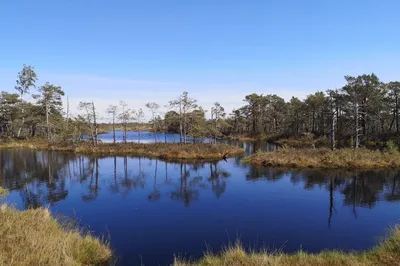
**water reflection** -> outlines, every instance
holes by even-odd
[[[9,150],[1,152],[0,165],[0,181],[2,186],[12,191],[19,191],[24,203],[24,208],[36,208],[47,204],[51,205],[68,197],[67,181],[70,185],[76,182],[84,185],[85,190],[81,197],[84,202],[96,200],[100,193],[118,193],[124,195],[133,190],[142,189],[147,189],[146,182],[152,190],[148,193],[148,200],[153,201],[161,200],[163,196],[169,196],[172,200],[182,201],[186,207],[193,201],[198,200],[202,190],[211,189],[216,198],[223,196],[228,184],[226,180],[233,174],[226,169],[230,162],[195,163],[191,164],[183,163],[171,163],[143,158],[117,157],[102,158],[82,156],[67,153],[47,152],[42,152],[30,150]],[[262,181],[273,182],[286,178],[293,184],[300,184],[306,190],[311,190],[316,187],[328,191],[331,199],[335,191],[343,195],[343,204],[353,207],[355,216],[357,207],[373,208],[378,201],[396,202],[400,200],[400,172],[391,170],[374,170],[353,172],[344,170],[337,170],[323,171],[311,169],[306,170],[241,166],[246,168],[245,178],[250,181]],[[102,191],[99,181],[102,169],[100,161],[106,165],[104,171],[108,173],[111,166],[112,180],[108,176],[100,178],[109,179],[106,191]],[[164,186],[169,187],[169,192],[163,195],[165,188],[159,189]],[[122,169],[117,168],[122,161]],[[171,167],[173,172],[168,173]],[[171,180],[170,175],[175,176]],[[335,201],[332,199],[330,205]]]
[[[261,239],[263,244],[278,246],[285,244],[285,250],[292,251],[300,247],[313,252],[328,248],[360,249],[369,247],[374,244],[375,237],[391,223],[396,223],[399,217],[393,209],[393,205],[400,202],[400,171],[388,170],[376,170],[352,172],[341,170],[320,171],[315,169],[294,170],[281,168],[253,167],[241,164],[238,158],[230,158],[225,162],[172,163],[153,159],[118,156],[100,158],[64,153],[16,149],[0,151],[0,185],[12,191],[7,199],[21,208],[35,208],[48,205],[56,212],[72,216],[70,210],[76,210],[83,224],[112,236],[111,244],[122,258],[129,258],[129,262],[136,259],[137,253],[149,265],[160,263],[164,265],[171,262],[174,254],[190,254],[195,257],[202,256],[205,241],[215,249],[228,242],[227,233],[234,237],[240,233],[243,240],[254,241]],[[314,239],[303,235],[314,234]]]

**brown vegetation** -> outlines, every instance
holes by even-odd
[[[340,266],[345,265],[352,266],[356,265],[361,266],[388,265],[400,265],[400,227],[395,227],[392,231],[390,236],[375,247],[368,251],[357,253],[347,253],[340,251],[325,251],[315,254],[307,253],[302,251],[292,254],[287,254],[279,252],[272,252],[266,251],[258,253],[256,252],[246,252],[243,247],[239,244],[226,248],[221,254],[215,255],[206,253],[203,258],[196,262],[188,262],[180,259],[176,259],[174,265],[177,266],[192,266],[196,265],[203,266],[241,265],[246,266],[294,266],[302,265],[321,266],[325,265]]]
[[[69,145],[53,144],[41,141],[36,142],[26,141],[21,141],[19,142],[3,143],[0,148],[27,148],[43,150],[65,151],[91,155],[121,155],[144,156],[165,159],[221,159],[225,156],[228,157],[244,153],[243,149],[233,146],[222,144],[204,144],[200,143],[192,144],[170,143],[153,143],[149,144],[129,143],[125,144],[121,143],[113,144],[109,143],[101,144],[94,146],[88,143],[83,142],[75,145]]]
[[[297,167],[302,168],[306,167],[325,168],[344,168],[353,169],[372,168],[395,167],[400,167],[400,153],[396,152],[386,152],[374,151],[366,149],[345,149],[331,150],[323,148],[319,149],[301,149],[286,148],[271,152],[259,152],[243,159],[244,162],[250,163],[256,165],[292,167]]]

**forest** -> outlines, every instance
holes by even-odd
[[[123,101],[109,107],[105,113],[98,113],[95,102],[79,102],[79,115],[72,116],[68,99],[62,87],[54,85],[49,82],[39,83],[37,74],[32,66],[24,65],[18,74],[14,91],[2,91],[0,95],[0,136],[2,140],[41,138],[56,142],[74,142],[82,140],[82,136],[86,135],[95,146],[98,142],[98,135],[105,126],[98,121],[106,120],[110,129],[122,129],[124,133],[123,141],[127,143],[126,131],[131,129],[130,125],[143,125],[153,131],[179,133],[181,142],[186,143],[188,137],[217,139],[222,138],[261,138],[266,140],[287,142],[293,140],[309,142],[314,146],[326,146],[333,149],[337,147],[368,147],[379,148],[379,144],[391,140],[397,142],[400,128],[399,107],[400,82],[395,81],[384,83],[374,73],[355,76],[344,76],[344,87],[318,91],[313,94],[306,96],[304,100],[294,97],[287,101],[278,95],[250,94],[243,99],[243,106],[229,113],[217,100],[211,110],[204,110],[186,91],[166,104],[147,102],[145,110],[129,106]],[[145,121],[145,111],[151,117],[150,121]],[[168,110],[164,113],[160,112],[163,106]]]

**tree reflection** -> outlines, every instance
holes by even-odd
[[[103,193],[121,194],[125,198],[131,191],[138,190],[144,191],[140,195],[149,201],[172,200],[183,202],[183,206],[189,206],[195,201],[199,200],[202,193],[210,193],[218,199],[224,196],[229,186],[231,171],[225,170],[225,166],[236,168],[233,161],[183,163],[171,163],[154,160],[124,156],[119,157],[115,156],[102,159],[98,157],[79,156],[71,153],[45,152],[30,150],[1,150],[0,163],[0,185],[12,191],[18,191],[22,200],[23,208],[35,208],[48,205],[52,205],[68,198],[69,192],[77,182],[84,190],[81,195],[82,202],[90,202],[96,200]],[[335,216],[335,206],[342,203],[350,209],[357,218],[357,208],[372,208],[380,201],[394,202],[400,200],[400,172],[392,170],[349,171],[343,170],[292,169],[244,166],[239,169],[247,168],[247,173],[237,178],[245,178],[254,182],[265,182],[269,183],[287,181],[306,190],[322,189],[327,192],[326,202],[328,226],[331,226]]]
[[[223,170],[218,170],[217,165],[219,165],[215,162],[213,163],[209,163],[210,171],[210,176],[207,181],[211,181],[212,189],[213,193],[215,194],[217,198],[220,198],[222,194],[226,191],[226,187],[227,184],[225,180],[223,180],[231,176],[232,175],[228,172]]]
[[[388,185],[389,187],[389,191],[386,192],[384,196],[387,201],[392,202],[396,201],[400,201],[400,174],[397,173],[393,175],[392,183],[391,181]]]
[[[174,190],[171,194],[171,199],[176,200],[183,201],[186,207],[190,206],[191,202],[198,199],[198,195],[199,191],[196,187],[197,180],[193,180],[188,183],[188,179],[190,176],[190,172],[186,169],[188,164],[184,163],[180,163],[180,185],[178,189]]]
[[[302,184],[304,189],[311,190],[316,188],[325,189],[329,192],[328,209],[328,226],[330,227],[332,223],[332,219],[335,212],[335,193],[340,193],[343,198],[343,204],[350,207],[355,218],[357,218],[357,208],[372,208],[380,201],[400,201],[400,172],[388,169],[361,171],[335,170],[299,169],[268,168],[266,167],[250,167],[246,177],[249,180],[257,180],[276,181],[281,179],[286,175],[290,175],[290,181],[294,184]]]
[[[82,197],[83,201],[87,202],[90,201],[94,200],[98,197],[99,187],[99,167],[98,158],[91,158],[90,162],[91,164],[93,163],[95,167],[91,168],[93,170],[92,171],[88,187],[88,194],[83,195]]]
[[[155,164],[154,177],[153,191],[149,194],[148,198],[150,201],[154,201],[159,200],[161,196],[160,192],[157,188],[157,176],[158,160],[155,160]]]

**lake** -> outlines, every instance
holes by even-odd
[[[382,170],[360,172],[307,170],[292,170],[263,167],[254,167],[242,164],[239,157],[213,163],[167,163],[160,160],[120,156],[100,158],[57,152],[45,152],[23,149],[0,150],[0,185],[12,191],[5,201],[22,209],[48,206],[55,215],[62,215],[76,219],[81,226],[88,228],[96,235],[102,235],[109,239],[116,256],[118,265],[167,265],[173,262],[174,255],[194,259],[201,257],[205,250],[219,251],[221,247],[240,239],[245,246],[256,250],[267,247],[292,252],[301,248],[306,251],[317,252],[326,249],[361,250],[370,248],[384,236],[387,228],[400,221],[400,171]],[[247,154],[259,149],[274,149],[274,145],[255,143],[231,142],[245,147]],[[108,135],[102,137],[106,141]]]

